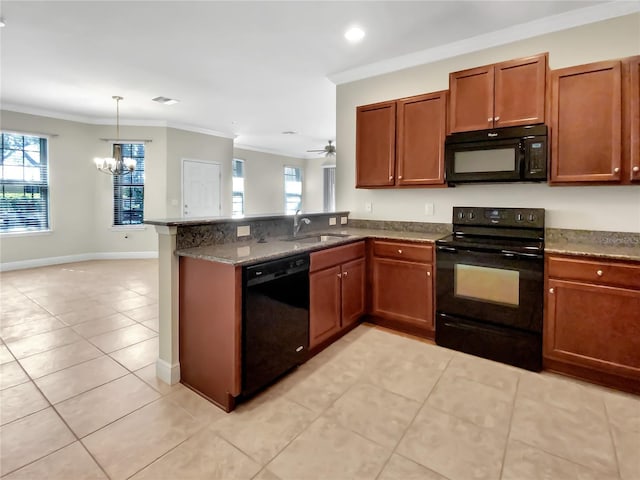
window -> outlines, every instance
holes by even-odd
[[[125,175],[113,176],[114,194],[114,226],[131,225],[141,224],[143,222],[144,204],[144,166],[145,146],[141,143],[134,143],[132,144],[113,144],[114,157],[121,156],[123,160],[127,160],[131,159],[135,161],[135,169],[133,173]]]
[[[0,147],[2,155],[2,162],[0,166],[0,233],[40,231],[49,230],[49,199],[47,139],[36,136],[10,133],[2,133]]]
[[[232,216],[239,216],[244,215],[244,160],[238,159],[233,159],[232,164],[233,175],[232,178]]]
[[[324,167],[323,198],[323,207],[325,212],[331,212],[335,211],[335,166],[328,167]]]
[[[284,167],[285,204],[285,214],[290,214],[295,212],[302,207],[302,188],[301,169],[297,167]]]

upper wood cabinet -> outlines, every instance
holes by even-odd
[[[356,187],[365,188],[400,186],[444,185],[444,145],[446,127],[447,91],[441,91],[357,108],[356,147]]]
[[[623,137],[628,139],[628,145],[625,149],[625,156],[629,160],[623,161],[624,173],[623,178],[631,182],[640,182],[640,55],[623,60],[623,77],[626,81],[623,84],[623,100],[625,97],[629,101],[623,101],[623,106],[627,109],[623,112],[625,120],[623,126]]]
[[[551,168],[550,183],[581,182],[619,182],[622,178],[621,163],[622,141],[622,65],[620,61],[606,61],[551,71],[552,100],[551,109]]]
[[[537,55],[457,72],[450,73],[449,80],[451,98],[449,111],[450,133],[530,124],[545,123],[545,100],[548,53]]]

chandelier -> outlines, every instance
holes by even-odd
[[[113,146],[113,157],[98,157],[94,158],[94,162],[98,170],[103,173],[118,176],[130,174],[135,170],[136,161],[130,158],[124,161],[122,158],[122,146],[119,142],[119,102],[124,98],[120,96],[111,96],[116,102],[116,140]]]

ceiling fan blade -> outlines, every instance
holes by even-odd
[[[325,150],[323,149],[321,150],[307,150],[307,152],[308,152],[317,153],[315,152],[320,153],[325,152]]]

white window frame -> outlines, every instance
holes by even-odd
[[[232,201],[231,210],[232,216],[244,216],[246,209],[246,193],[245,189],[246,183],[246,163],[245,159],[233,158],[232,161]],[[234,178],[242,178],[242,191],[240,192],[242,197],[242,211],[239,213],[234,213],[234,203],[233,201],[236,191],[233,186],[233,182]],[[235,177],[233,171],[234,173],[234,162],[242,162],[242,177]]]
[[[146,226],[144,224],[144,214],[146,202],[146,187],[147,159],[147,142],[142,140],[129,140],[123,141],[109,140],[109,144],[112,152],[115,144],[126,145],[137,145],[141,144],[144,145],[144,170],[143,191],[143,208],[142,206],[143,216],[142,223],[128,224],[117,224],[114,222],[116,213],[115,211],[116,207],[115,200],[115,176],[112,180],[111,187],[112,209],[111,222],[111,231],[136,230],[146,230]]]
[[[295,213],[296,210],[291,211],[288,209],[288,205],[287,198],[288,196],[286,188],[287,179],[286,170],[288,168],[297,169],[300,174],[300,198],[299,209],[302,209],[303,204],[303,200],[304,172],[302,166],[288,165],[284,165],[282,172],[283,176],[284,196],[284,210],[285,214]]]

